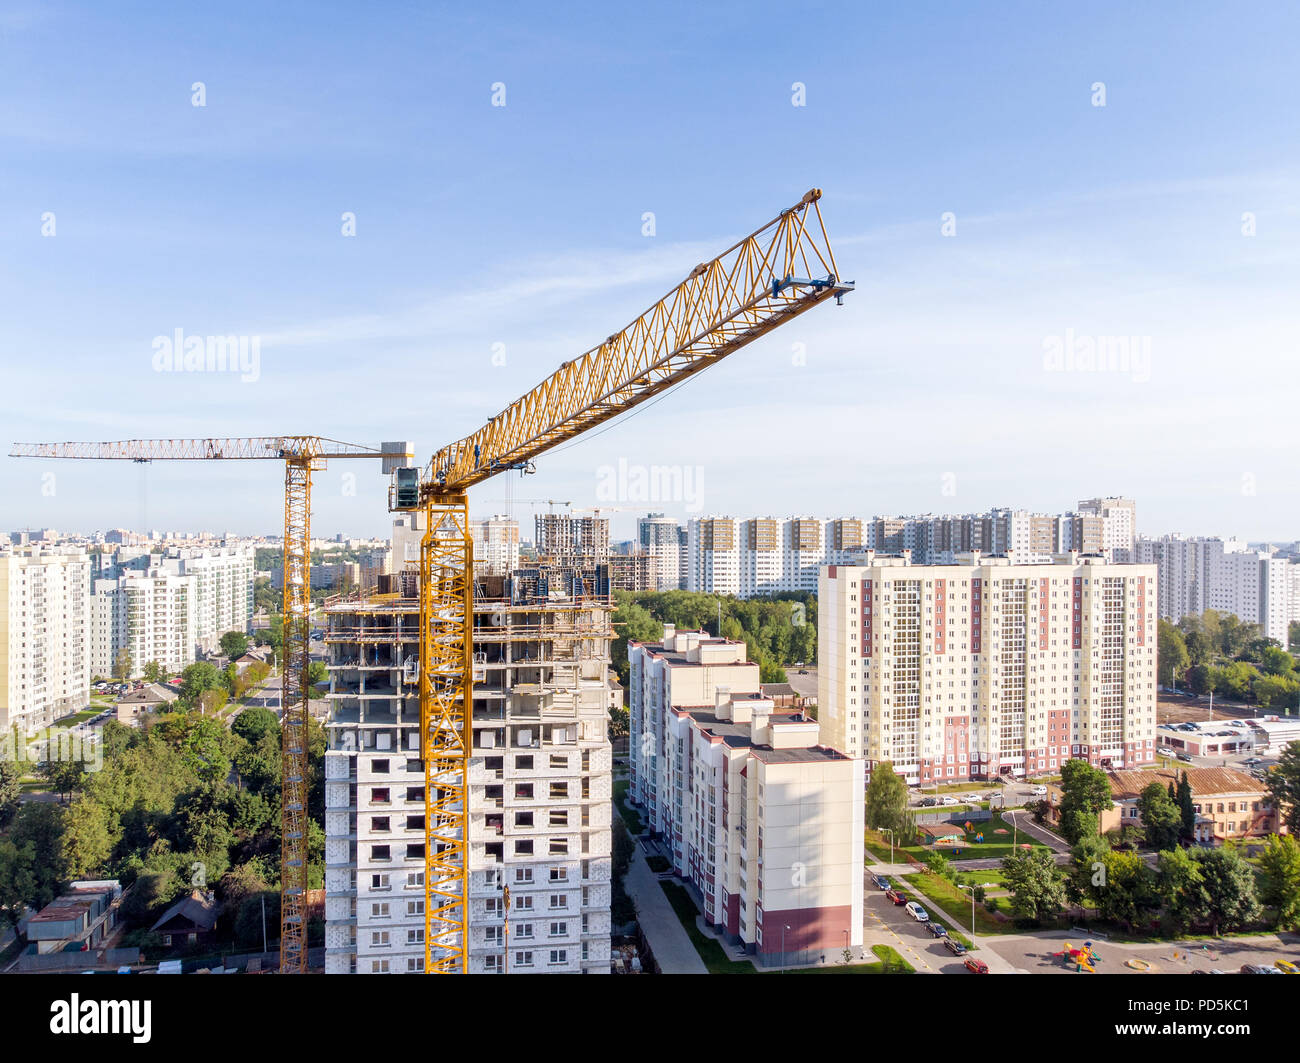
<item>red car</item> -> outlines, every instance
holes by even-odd
[[[985,974],[989,973],[988,965],[983,961],[974,957],[967,957],[964,962],[964,966],[970,971],[977,974]]]
[[[902,905],[906,903],[907,899],[905,895],[894,889],[890,889],[885,892],[885,897],[891,901],[896,905]]]

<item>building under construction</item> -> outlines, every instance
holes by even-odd
[[[471,973],[605,973],[610,967],[612,749],[608,738],[609,644],[613,635],[608,568],[540,565],[477,579],[474,592],[473,753],[470,763],[468,969]],[[413,571],[383,579],[380,594],[330,607],[327,640],[331,680],[326,767],[326,971],[334,973],[416,973],[425,967],[425,777],[419,749],[418,605]]]

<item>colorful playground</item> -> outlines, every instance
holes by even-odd
[[[1062,951],[1050,954],[1061,961],[1065,967],[1074,966],[1076,973],[1096,973],[1095,965],[1102,962],[1102,958],[1095,953],[1091,941],[1087,941],[1079,948],[1072,947],[1070,943],[1066,942]]]

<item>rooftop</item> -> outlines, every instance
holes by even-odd
[[[1203,798],[1219,794],[1264,793],[1268,790],[1263,783],[1242,772],[1222,767],[1189,767],[1185,769],[1194,796]],[[1117,800],[1135,799],[1153,782],[1166,787],[1171,780],[1177,786],[1184,771],[1175,769],[1160,769],[1154,771],[1132,770],[1113,771],[1108,774],[1113,798]]]

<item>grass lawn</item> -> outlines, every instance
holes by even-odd
[[[99,708],[92,707],[62,719],[55,722],[54,726],[60,728],[66,729],[88,720],[96,716],[103,710]]]
[[[657,854],[653,854],[646,858],[647,865],[652,872],[657,873],[661,873],[669,871],[671,867],[670,861],[664,856]]]
[[[820,967],[796,968],[782,973],[797,975],[874,974],[914,974],[914,969],[896,950],[884,945],[877,945],[872,947],[874,953],[880,958],[878,962],[859,964],[842,964]]]
[[[645,828],[640,816],[637,812],[626,804],[626,794],[630,784],[628,780],[624,779],[615,782],[613,787],[614,803],[623,819],[630,833],[635,836],[641,834]]]
[[[1010,854],[1017,847],[1028,843],[1032,847],[1044,847],[1042,843],[1022,832],[1013,831],[1013,825],[1003,820],[1000,814],[995,813],[991,820],[972,824],[973,830],[966,835],[966,844],[960,846],[960,855],[953,857],[949,846],[933,847],[921,845],[895,847],[895,862],[905,862],[904,851],[923,862],[931,852],[938,851],[950,859],[960,860],[988,858],[1000,859]],[[888,836],[869,830],[866,837],[866,847],[880,860],[888,862],[889,857]],[[974,838],[980,833],[984,834],[985,842],[975,842]],[[1004,836],[995,833],[1000,828],[1007,832]]]
[[[921,889],[953,926],[970,928],[971,901],[969,894],[935,874],[918,874],[902,876],[905,882]],[[1013,922],[1004,923],[995,919],[978,902],[975,907],[975,928],[977,934],[1003,934],[1017,932]]]
[[[750,961],[739,962],[730,960],[719,942],[705,935],[698,929],[696,918],[699,913],[694,902],[684,887],[672,882],[660,882],[661,887],[710,974],[753,974],[758,972]]]

